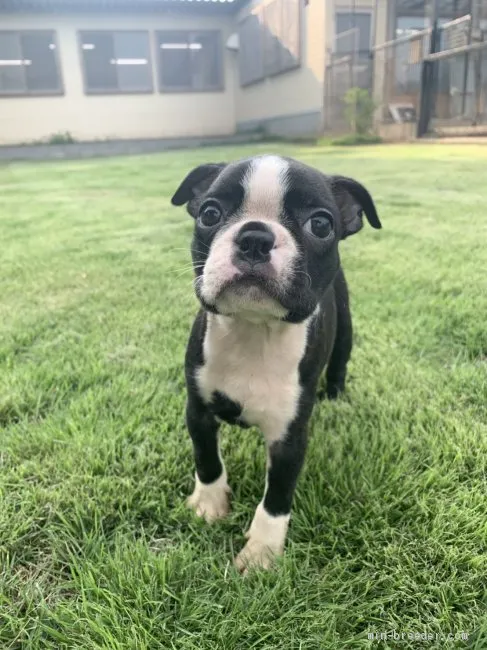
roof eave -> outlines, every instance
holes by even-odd
[[[0,0],[0,13],[28,12],[33,13],[111,13],[115,12],[132,13],[160,12],[174,14],[234,14],[251,0],[235,0],[231,1],[215,0],[93,0]]]

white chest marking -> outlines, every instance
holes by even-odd
[[[254,323],[247,320],[209,314],[204,344],[204,365],[197,371],[196,380],[204,400],[210,402],[214,392],[219,391],[242,406],[242,418],[249,424],[259,426],[268,442],[276,440],[285,434],[288,425],[296,415],[301,392],[299,381],[299,364],[305,352],[307,338],[308,322],[295,325],[276,321],[272,323]]]

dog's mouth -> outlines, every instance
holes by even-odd
[[[254,271],[237,274],[222,285],[217,298],[221,298],[225,295],[232,294],[250,300],[254,299],[259,302],[262,298],[277,298],[276,293],[275,280],[267,275]]]
[[[266,313],[281,318],[286,311],[280,301],[275,279],[267,277],[259,272],[251,271],[237,275],[222,286],[216,299],[217,309],[223,313]]]

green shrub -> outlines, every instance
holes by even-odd
[[[67,144],[71,144],[75,142],[74,138],[70,132],[58,132],[60,133],[55,133],[50,136],[47,141],[48,144],[52,145]]]
[[[344,100],[346,105],[345,113],[347,119],[354,134],[361,135],[369,133],[372,129],[373,125],[373,118],[376,107],[375,103],[368,90],[356,87],[347,90]]]

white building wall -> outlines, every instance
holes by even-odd
[[[235,112],[235,55],[224,48],[226,40],[233,30],[235,20],[230,16],[198,16],[167,14],[111,15],[0,14],[0,30],[54,29],[57,33],[58,44],[65,95],[46,97],[0,97],[0,144],[26,143],[44,139],[61,132],[69,132],[76,140],[87,141],[102,139],[130,139],[216,136],[234,133],[236,121]],[[77,31],[90,29],[105,30],[129,29],[148,30],[151,43],[153,83],[153,94],[85,95]],[[217,29],[222,31],[222,42],[224,50],[224,91],[211,93],[158,93],[155,59],[156,52],[154,31],[159,29]]]

